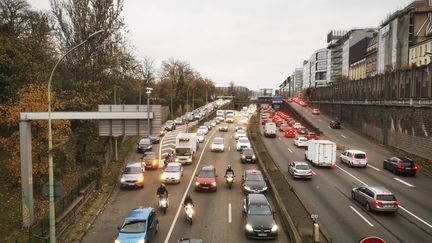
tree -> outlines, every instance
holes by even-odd
[[[0,136],[0,147],[3,147],[8,156],[7,165],[7,175],[11,183],[15,184],[19,184],[20,172],[19,141],[19,132],[16,128],[20,119],[19,112],[38,112],[47,111],[47,84],[29,84],[18,90],[18,99],[10,101],[4,104],[0,104],[0,114],[6,118],[5,122],[8,128],[15,130],[10,136]],[[32,121],[32,136],[33,170],[36,185],[42,184],[42,178],[46,178],[48,171],[48,155],[47,150],[48,144],[47,139],[48,129],[47,131],[48,123],[45,119],[40,121]],[[58,146],[70,133],[70,122],[65,120],[52,120],[53,136],[53,141],[54,147]],[[51,95],[53,110],[60,110],[64,108],[64,103],[58,99],[54,91]]]

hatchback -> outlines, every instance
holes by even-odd
[[[288,169],[289,175],[290,173],[293,178],[303,178],[312,179],[313,172],[312,171],[309,166],[306,162],[298,161],[293,161],[288,165]]]
[[[148,242],[154,238],[159,229],[159,222],[156,213],[154,209],[150,207],[144,208],[136,208],[131,210],[126,217],[122,225],[118,229],[119,231],[115,243],[128,242]]]
[[[216,191],[217,189],[217,184],[216,179],[217,175],[215,167],[211,165],[207,166],[205,166],[201,168],[200,172],[196,175],[195,184],[195,190],[198,191]]]
[[[307,141],[309,140],[305,137],[304,137],[299,136],[295,138],[294,143],[297,147],[308,147]]]
[[[397,212],[400,203],[396,198],[390,191],[385,188],[381,187],[375,187],[366,186],[362,187],[357,187],[352,189],[351,196],[354,201],[358,201],[361,204],[365,206],[368,211],[376,211],[393,212]]]
[[[367,166],[367,157],[365,152],[358,150],[345,150],[345,151],[341,153],[340,158],[341,162],[343,162],[347,164],[351,167],[353,167],[353,166],[366,168]]]
[[[405,174],[415,176],[418,170],[418,166],[415,162],[408,158],[402,157],[392,157],[394,158],[387,159],[383,161],[383,165],[384,169],[387,169],[391,171],[395,174]]]

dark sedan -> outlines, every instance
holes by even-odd
[[[341,129],[341,123],[338,121],[331,121],[329,125],[331,127],[329,128],[337,129]]]
[[[250,162],[251,163],[255,163],[256,161],[256,157],[252,148],[244,148],[241,153],[241,162],[244,163]]]
[[[158,169],[159,167],[159,159],[156,155],[155,152],[146,152],[141,160],[143,165],[144,165],[146,169]]]
[[[278,227],[275,221],[274,216],[274,212],[265,196],[261,194],[249,194],[243,203],[243,208],[246,222],[245,223],[245,235],[250,238],[265,239],[272,239],[277,238],[278,232]]]
[[[168,120],[165,124],[164,129],[168,131],[171,131],[176,129],[176,126],[174,121],[170,120]]]
[[[242,174],[242,179],[243,191],[245,195],[252,193],[258,193],[267,194],[268,190],[267,184],[260,170],[257,170],[254,169],[250,170],[245,170],[243,176]]]
[[[411,159],[403,157],[392,157],[394,158],[390,158],[383,161],[383,165],[384,169],[387,169],[391,171],[395,174],[405,174],[413,176],[415,176],[418,170],[418,166]]]

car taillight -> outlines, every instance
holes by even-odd
[[[381,201],[374,199],[373,204],[374,202],[374,205],[378,206],[382,206],[383,204]]]
[[[400,205],[400,202],[398,201],[396,201],[392,204],[396,205]]]
[[[414,162],[413,166],[413,170],[417,170],[418,168],[418,167]]]
[[[402,169],[403,169],[403,164],[402,163],[398,163],[397,168]]]

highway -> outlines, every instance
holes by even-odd
[[[204,143],[200,144],[194,163],[184,167],[184,173],[181,183],[176,185],[166,185],[170,195],[170,205],[165,215],[158,210],[159,232],[153,242],[174,242],[182,238],[196,238],[201,239],[205,242],[253,242],[244,236],[244,221],[242,217],[242,204],[244,197],[241,188],[241,174],[244,169],[256,166],[252,164],[240,164],[240,152],[235,150],[234,125],[230,123],[228,132],[217,132],[217,126],[210,130]],[[117,226],[120,226],[129,210],[135,207],[144,206],[149,206],[157,209],[156,190],[160,183],[159,178],[161,174],[161,169],[153,171],[145,171],[145,185],[143,189],[120,190],[118,186],[106,206],[82,240],[82,242],[114,242],[117,234]],[[214,165],[219,176],[217,180],[219,189],[215,192],[195,192],[194,187],[194,175],[203,165]],[[189,225],[185,217],[183,208],[181,204],[187,192],[191,195],[196,204],[193,225]],[[216,136],[222,136],[225,141],[225,153],[214,153],[210,151],[211,139]],[[236,174],[233,188],[228,190],[223,175],[228,164],[231,164]],[[269,242],[289,242],[288,236],[280,229],[278,238]],[[163,137],[169,140],[177,133],[186,129],[183,125]],[[138,161],[141,155],[133,151],[126,161]],[[168,150],[164,147],[171,146],[162,140],[162,151]],[[153,151],[159,152],[155,145]],[[279,225],[278,217],[276,213],[276,220]],[[271,198],[267,197],[272,204]]]
[[[312,115],[311,109],[302,107],[294,103],[290,103],[294,108],[315,126],[319,128],[324,134],[324,138],[336,142],[339,147],[362,150],[367,153],[369,166],[365,169],[359,168],[351,168],[347,165],[337,162],[336,168],[317,168],[312,167],[315,174],[311,181],[303,180],[295,180],[287,173],[288,163],[295,160],[304,161],[304,149],[300,149],[294,146],[293,139],[283,137],[283,133],[279,132],[276,139],[264,138],[265,145],[273,158],[285,174],[288,181],[292,185],[302,201],[310,211],[319,215],[318,221],[334,242],[355,242],[366,236],[378,236],[389,242],[432,242],[432,194],[430,188],[432,179],[419,172],[416,177],[410,177],[395,175],[388,171],[383,169],[382,160],[396,155],[391,152],[344,127],[340,130],[331,129],[328,125],[331,120],[323,115]],[[363,185],[376,186],[383,186],[392,191],[401,203],[398,213],[394,215],[382,213],[370,213],[361,205],[351,200],[350,194],[352,188]],[[338,150],[338,156],[342,152]]]

